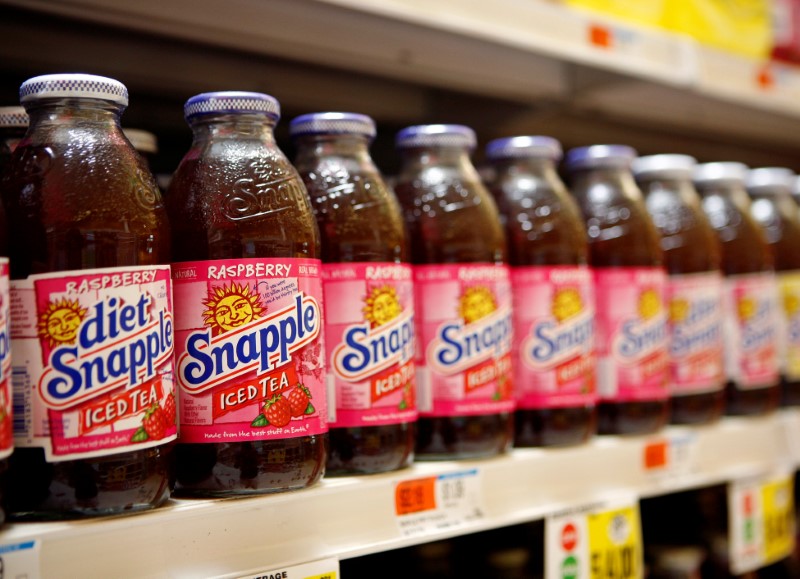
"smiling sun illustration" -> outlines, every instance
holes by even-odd
[[[264,311],[257,294],[246,285],[233,282],[229,285],[211,289],[206,300],[202,303],[207,308],[203,313],[205,324],[217,333],[222,333],[239,327],[255,319],[260,318]]]
[[[656,316],[661,311],[662,305],[657,292],[652,289],[646,289],[640,295],[638,305],[639,316],[644,320],[648,320]]]
[[[796,294],[786,291],[783,296],[783,300],[784,310],[788,318],[792,318],[800,309],[800,300]]]
[[[484,286],[473,286],[465,290],[460,299],[460,314],[466,325],[479,320],[491,314],[498,309],[495,298],[490,289]]]
[[[579,292],[576,288],[565,288],[557,291],[553,297],[551,312],[555,319],[561,322],[578,314],[582,310],[583,304],[581,296]]]
[[[365,306],[363,309],[365,319],[370,322],[370,328],[377,328],[398,317],[402,312],[402,307],[399,301],[395,288],[388,285],[377,287],[371,290],[370,294],[365,300]]]
[[[61,298],[49,303],[45,311],[41,314],[38,326],[38,335],[42,338],[47,339],[51,348],[60,345],[74,343],[79,328],[88,310],[81,307],[78,301]]]
[[[676,323],[682,322],[684,320],[688,317],[689,309],[690,308],[688,300],[682,298],[678,298],[671,301],[669,305],[669,317],[671,322]]]
[[[740,320],[747,321],[755,315],[756,311],[756,302],[753,298],[744,296],[737,301],[737,310]]]

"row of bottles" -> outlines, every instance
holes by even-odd
[[[87,75],[50,75],[26,80],[19,91],[31,125],[10,160],[0,189],[8,220],[11,290],[1,314],[9,319],[13,361],[0,338],[3,377],[12,379],[15,451],[11,454],[11,400],[7,381],[3,393],[10,463],[4,482],[10,514],[17,519],[47,519],[143,510],[163,503],[173,490],[184,496],[236,496],[304,488],[327,474],[372,473],[402,468],[412,461],[488,457],[517,446],[560,446],[581,443],[594,434],[656,433],[670,418],[677,423],[710,423],[723,413],[760,414],[778,406],[778,308],[774,269],[796,271],[791,234],[799,221],[780,170],[753,170],[731,162],[696,166],[689,156],[638,157],[630,147],[601,145],[574,149],[568,153],[569,192],[557,174],[561,145],[547,136],[495,140],[486,148],[497,174],[486,189],[470,160],[475,132],[461,125],[421,125],[402,130],[395,141],[404,164],[391,190],[368,154],[376,126],[368,116],[351,113],[318,113],[294,118],[289,129],[299,151],[293,165],[278,148],[272,131],[281,116],[278,102],[268,95],[246,92],[203,93],[188,100],[183,110],[194,140],[173,178],[164,204],[155,181],[118,126],[128,93],[119,81]],[[796,401],[791,386],[798,339],[784,343],[787,403]],[[754,194],[753,213],[769,234],[770,245],[751,214],[746,178]],[[785,275],[787,297],[798,283]]]

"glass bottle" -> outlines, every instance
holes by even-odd
[[[598,367],[598,433],[603,434],[644,434],[658,431],[668,419],[668,351],[665,298],[666,279],[659,234],[648,214],[641,192],[635,183],[630,166],[637,153],[632,148],[622,145],[596,145],[570,150],[565,163],[571,177],[571,190],[583,214],[589,239],[590,262],[595,281]]]
[[[700,199],[692,183],[692,172],[697,163],[695,159],[687,155],[663,154],[637,158],[633,163],[633,171],[644,194],[647,209],[660,233],[667,274],[667,301],[669,314],[671,422],[677,424],[693,424],[708,423],[718,419],[724,411],[724,366],[722,336],[722,278],[720,268],[721,259],[719,242],[701,207]]]
[[[585,442],[596,429],[596,384],[594,350],[594,297],[585,230],[579,210],[557,173],[556,164],[562,154],[558,140],[542,136],[519,136],[494,140],[487,145],[486,154],[495,177],[490,188],[497,202],[507,235],[514,303],[514,379],[517,408],[515,415],[515,446],[561,446]]]
[[[751,204],[745,186],[748,168],[740,163],[723,162],[697,165],[693,179],[702,200],[702,207],[717,235],[722,249],[724,328],[723,335],[725,355],[727,402],[726,413],[733,415],[763,414],[775,409],[779,402],[779,385],[777,347],[778,324],[777,291],[774,272],[774,257],[763,231],[750,214]]]
[[[175,173],[167,197],[167,208],[173,219],[173,278],[175,283],[178,383],[181,389],[181,434],[176,450],[177,490],[183,495],[217,497],[256,494],[302,488],[313,484],[323,475],[327,436],[327,415],[323,360],[319,233],[302,180],[274,141],[273,129],[280,116],[279,103],[271,96],[259,93],[230,91],[199,94],[187,100],[183,112],[193,132],[193,143]]]
[[[26,132],[29,123],[28,116],[23,106],[6,106],[0,108],[0,175],[2,175],[8,163],[15,148]]]
[[[395,188],[409,231],[414,272],[417,331],[417,379],[420,414],[416,452],[417,460],[485,457],[505,452],[509,448],[513,433],[512,415],[514,404],[511,382],[511,296],[506,255],[506,242],[495,203],[482,184],[469,156],[476,140],[473,130],[461,125],[423,125],[405,128],[395,138],[403,161]]]
[[[128,101],[127,88],[116,80],[86,74],[58,74],[31,78],[20,86],[20,98],[30,117],[30,129],[15,151],[1,193],[9,217],[11,276],[11,340],[15,354],[11,384],[24,413],[15,420],[15,451],[10,460],[8,510],[16,519],[52,519],[131,512],[155,507],[168,499],[172,485],[172,442],[176,438],[169,228],[166,213],[152,175],[122,133],[119,122]]]
[[[335,399],[328,402],[335,410],[335,419],[330,424],[326,474],[371,473],[390,471],[409,465],[413,458],[417,413],[415,395],[413,281],[402,214],[396,196],[385,184],[369,153],[368,147],[376,132],[374,121],[368,116],[352,113],[325,112],[304,115],[291,121],[290,132],[297,147],[296,166],[308,190],[321,235],[323,291],[327,317],[325,321],[327,376],[335,385]]]

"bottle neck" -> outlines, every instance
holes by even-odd
[[[638,180],[641,190],[649,203],[651,197],[658,195],[668,195],[669,197],[678,201],[683,205],[695,207],[698,206],[698,197],[690,178],[659,176],[642,176]]]
[[[702,198],[715,197],[713,196],[721,197],[728,201],[738,208],[741,212],[748,212],[751,203],[750,198],[743,184],[737,181],[714,181],[706,183],[701,183],[696,185],[697,191]]]
[[[331,135],[303,135],[296,138],[297,154],[296,163],[300,165],[313,162],[320,158],[339,157],[354,160],[361,164],[373,164],[368,150],[369,142],[366,136],[349,134],[343,135]]]
[[[276,121],[269,117],[259,114],[214,114],[204,115],[191,120],[190,125],[193,132],[193,137],[196,144],[214,140],[223,140],[227,139],[240,140],[246,139],[274,143],[274,135],[273,131]]]
[[[480,181],[479,175],[471,161],[468,149],[462,147],[442,146],[440,147],[425,147],[401,149],[401,180],[405,174],[409,176],[434,168],[445,171],[452,175],[456,174],[462,179],[473,181]]]
[[[120,118],[125,106],[97,99],[79,98],[60,98],[58,99],[45,99],[27,104],[26,109],[29,116],[31,130],[35,130],[41,127],[79,125],[83,127],[94,127],[99,129],[120,130]]]
[[[642,194],[636,183],[630,170],[624,167],[594,167],[574,170],[571,174],[571,189],[575,195],[579,197],[599,185],[607,189],[607,193],[612,196],[620,196],[632,201],[642,201]]]

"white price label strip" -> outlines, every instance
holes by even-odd
[[[796,526],[793,495],[793,477],[787,471],[763,477],[743,479],[729,484],[728,489],[730,562],[732,573],[737,575],[752,571],[787,557],[792,553]]]
[[[405,537],[424,535],[464,526],[485,517],[485,510],[480,471],[475,469],[436,476],[398,482],[395,487],[395,510],[401,535]]]
[[[327,559],[308,563],[266,571],[251,575],[244,576],[238,579],[339,579],[339,564],[337,559]]]
[[[652,440],[645,445],[643,456],[643,467],[648,476],[663,483],[667,484],[692,475],[697,471],[697,436],[695,432],[688,430],[676,429],[666,435]]]
[[[574,509],[548,517],[545,529],[545,579],[639,579],[644,576],[642,538],[638,501],[631,496],[613,501]]]
[[[20,542],[0,544],[0,576],[4,579],[39,579],[41,575],[40,572],[40,546],[39,541],[29,540]]]

